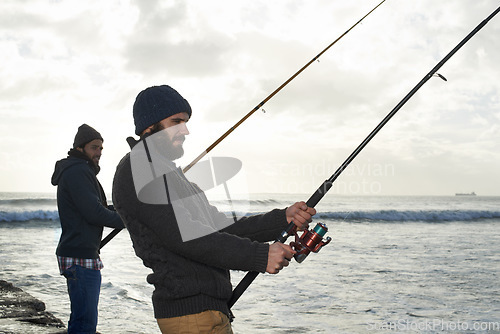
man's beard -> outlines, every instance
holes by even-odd
[[[182,157],[184,153],[184,150],[182,146],[174,147],[173,142],[170,138],[168,131],[169,128],[164,128],[158,123],[153,126],[151,133],[153,134],[151,136],[153,144],[158,152],[164,157],[172,161],[173,161]],[[176,136],[172,139],[176,141]]]
[[[95,156],[93,156],[83,148],[83,152],[87,157],[89,161],[93,163],[93,165],[97,167],[98,169],[99,167],[99,159],[95,160],[94,161]]]
[[[165,143],[166,148],[161,151],[166,153],[165,154],[165,155],[168,159],[173,161],[182,157],[184,153],[184,150],[182,146],[179,147],[175,147],[171,144],[173,143],[169,141]]]

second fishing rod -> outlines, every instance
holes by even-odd
[[[437,72],[450,58],[496,15],[500,12],[500,6],[485,19],[458,44],[426,75],[422,79],[385,117],[349,156],[339,167],[329,179],[325,180],[306,202],[308,207],[315,207],[331,188],[334,182],[371,140],[429,79],[436,76],[446,81],[444,77]],[[284,243],[291,235],[295,235],[295,241],[290,244],[300,253],[296,257],[297,262],[302,262],[305,257],[311,251],[317,252],[323,246],[330,242],[330,238],[323,240],[322,238],[328,230],[324,224],[317,224],[313,231],[306,230],[299,239],[295,230],[295,225],[292,221],[276,240],[276,242]],[[235,288],[231,298],[228,303],[230,309],[259,274],[258,272],[248,272],[246,275]],[[301,252],[305,249],[305,253]]]

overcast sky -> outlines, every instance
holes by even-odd
[[[124,138],[134,133],[132,106],[138,92],[151,85],[168,84],[178,90],[191,104],[193,112],[185,145],[186,154],[178,163],[186,165],[287,79],[380,2],[376,0],[240,1],[219,0],[153,1],[136,0],[110,1],[37,1],[5,0],[0,2],[0,118],[0,191],[56,192],[49,182],[56,160],[65,157],[79,125],[86,123],[100,131],[105,140],[99,178],[106,191],[110,193],[115,166],[129,149]],[[235,157],[242,161],[250,192],[288,192],[310,194],[331,175],[368,134],[439,61],[499,5],[497,0],[388,0],[266,104],[264,112],[258,111],[213,150],[210,155]],[[500,195],[500,18],[499,14],[438,71],[449,80],[431,78],[380,132],[336,182],[331,192],[344,195],[451,195],[457,192],[475,192],[481,195]]]

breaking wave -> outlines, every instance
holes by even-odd
[[[319,218],[336,220],[351,221],[371,221],[394,222],[437,222],[460,221],[473,221],[487,219],[496,219],[500,218],[500,211],[477,210],[405,210],[401,211],[395,210],[377,210],[375,211],[329,212],[325,213],[320,213],[317,215]]]
[[[34,211],[14,211],[8,212],[4,211],[0,211],[0,222],[23,222],[36,220],[53,221],[59,220],[59,216],[58,211],[46,210],[36,210]]]

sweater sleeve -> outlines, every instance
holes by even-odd
[[[264,214],[260,214],[251,216],[238,218],[236,222],[223,230],[225,232],[260,242],[264,242],[273,241],[278,238],[282,231],[287,227],[288,223],[286,217],[285,209],[275,209]]]
[[[258,242],[223,231],[212,231],[208,234],[192,240],[187,241],[183,241],[179,228],[177,216],[185,214],[182,224],[191,224],[195,226],[203,226],[204,222],[189,216],[189,211],[183,212],[179,212],[179,207],[174,211],[172,205],[162,205],[140,211],[143,213],[150,211],[147,219],[141,219],[141,222],[147,225],[154,231],[160,245],[167,250],[186,258],[212,266],[226,269],[265,272],[269,248],[267,243]],[[219,213],[221,219],[228,219],[224,214]]]
[[[136,194],[129,160],[125,159],[118,166],[113,185],[113,201],[117,210],[121,215],[134,242],[136,253],[140,253],[143,248],[155,249],[161,259],[161,252],[174,254],[206,265],[224,269],[265,272],[267,264],[269,246],[267,243],[255,241],[269,236],[269,231],[261,235],[263,227],[266,223],[272,226],[286,224],[283,213],[278,210],[257,218],[247,218],[235,224],[189,241],[183,241],[176,216],[183,215],[184,223],[196,226],[202,226],[206,224],[197,217],[192,216],[188,208],[181,208],[181,213],[177,207],[175,212],[172,204],[150,204],[139,201]],[[232,221],[214,207],[210,207],[210,216]],[[256,237],[254,241],[242,236]],[[233,234],[237,232],[240,236]]]
[[[65,171],[64,179],[60,181],[66,183],[66,188],[71,190],[70,195],[73,201],[72,201],[86,221],[90,224],[99,226],[103,226],[115,228],[124,228],[123,223],[118,213],[109,209],[102,204],[98,191],[95,176],[90,169],[84,164],[79,164],[72,167]]]

